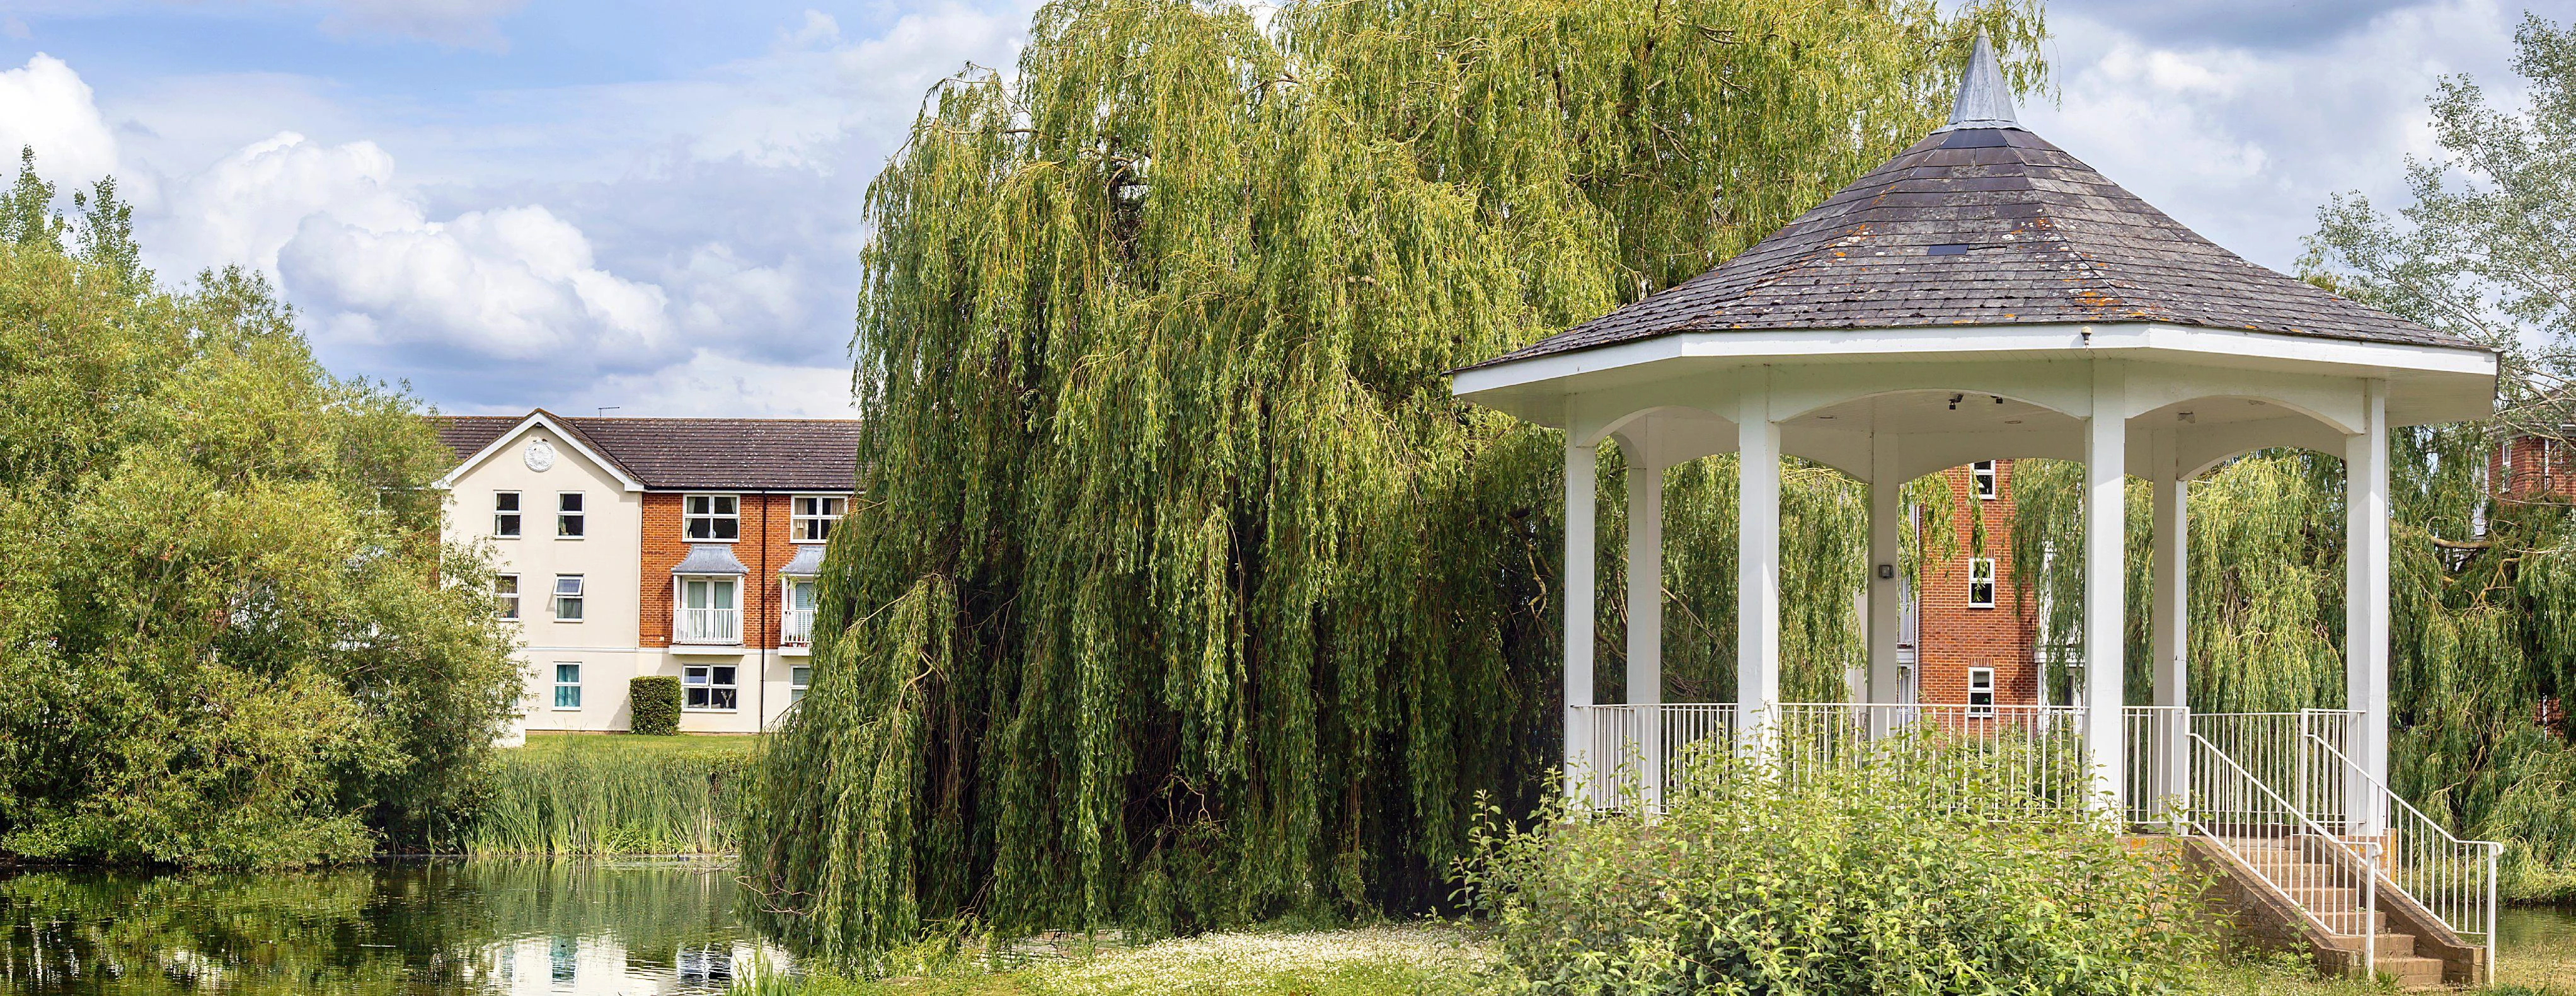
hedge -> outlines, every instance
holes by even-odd
[[[645,735],[677,735],[681,709],[681,681],[674,676],[638,676],[630,680],[631,733]]]

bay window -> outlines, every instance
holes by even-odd
[[[740,644],[739,603],[740,579],[733,577],[684,577],[679,578],[680,607],[675,618],[675,643],[735,645]]]

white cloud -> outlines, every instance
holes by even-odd
[[[116,165],[116,140],[95,103],[91,89],[66,63],[49,55],[36,54],[25,66],[0,72],[0,116],[0,146],[12,161],[23,146],[36,149],[41,173],[54,181],[84,185],[112,172]]]
[[[2051,58],[2063,100],[2024,108],[2022,117],[2041,135],[2218,243],[2260,264],[2283,270],[2293,267],[2319,207],[2333,193],[2359,188],[2382,202],[2403,201],[2402,159],[2431,152],[2424,100],[2444,73],[2472,72],[2498,99],[2513,99],[2512,32],[2520,12],[2501,9],[2491,0],[2428,0],[2406,7],[2373,11],[2291,39],[2287,47],[2253,47],[2260,32],[2211,32],[2174,28],[2151,37],[2113,8],[2051,10]],[[2280,12],[2256,10],[2244,16],[2270,25]]]
[[[819,367],[760,363],[710,351],[698,351],[685,360],[644,373],[604,377],[578,392],[559,410],[584,414],[613,405],[618,415],[764,417],[852,417],[858,413],[850,401],[851,370],[845,366]]]

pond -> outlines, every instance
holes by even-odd
[[[735,918],[736,887],[729,862],[476,860],[390,863],[313,872],[155,875],[97,871],[30,871],[0,881],[0,913],[9,931],[0,955],[0,989],[29,994],[295,993],[406,994],[691,994],[724,992],[739,976],[787,965],[787,954],[759,939]]]

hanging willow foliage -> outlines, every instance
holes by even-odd
[[[2481,472],[2498,441],[2491,426],[2464,425],[2399,431],[2392,436],[2391,781],[2394,789],[2457,834],[2507,842],[2508,891],[2532,898],[2565,893],[2576,872],[2576,748],[2534,719],[2540,700],[2576,690],[2576,519],[2562,501],[2494,501]],[[2192,483],[2189,506],[2189,706],[2209,713],[2344,707],[2344,467],[2339,455],[2268,449],[2228,462]],[[2016,466],[2016,563],[2048,565],[2019,575],[2025,597],[2039,597],[2052,632],[2081,633],[2081,464],[2033,460]],[[2132,705],[2149,702],[2152,521],[2149,490],[2133,479],[2128,498],[2126,696]]]
[[[750,792],[742,869],[769,925],[825,954],[862,955],[950,919],[1008,930],[1105,926],[1181,931],[1306,909],[1417,909],[1439,902],[1476,792],[1528,804],[1556,755],[1560,437],[1451,400],[1444,374],[1706,269],[1936,125],[1975,30],[1993,33],[2021,86],[2038,85],[2036,3],[1990,0],[1945,17],[1931,0],[1783,5],[1761,0],[1290,3],[1263,25],[1246,8],[1153,0],[1079,0],[1041,9],[1015,76],[973,71],[933,91],[905,147],[870,189],[857,339],[863,498],[835,532],[825,568],[814,688],[773,740]],[[1677,637],[1709,672],[1726,665],[1732,577],[1732,472],[1708,460],[1670,471]],[[1850,487],[1798,477],[1786,549],[1824,549],[1859,535]],[[1847,655],[1853,567],[1818,567],[1791,610],[1822,620],[1819,674]],[[1619,550],[1614,514],[1603,543],[1605,567]]]

